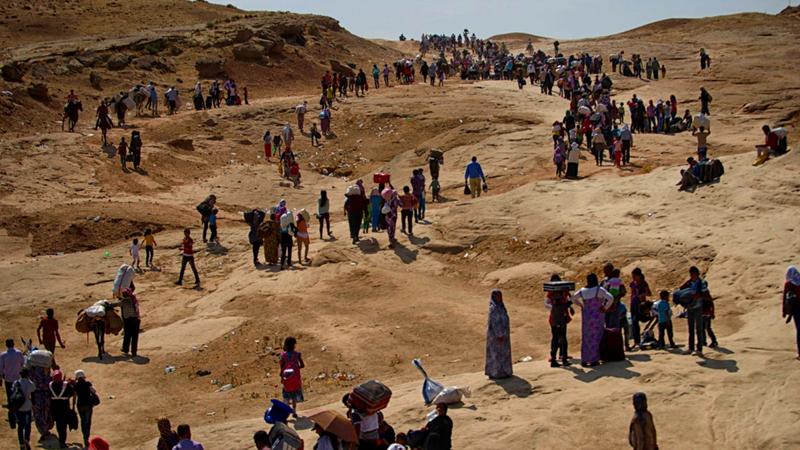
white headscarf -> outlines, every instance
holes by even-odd
[[[786,281],[796,286],[800,286],[800,271],[794,266],[789,266],[786,273]]]

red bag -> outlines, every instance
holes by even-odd
[[[302,383],[299,364],[299,355],[296,351],[290,354],[284,353],[281,356],[281,379],[284,391],[289,392],[296,392],[302,389]]]
[[[373,175],[373,182],[377,184],[389,184],[390,182],[390,174],[385,173],[381,172],[378,172]]]

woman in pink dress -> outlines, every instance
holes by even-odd
[[[572,296],[571,301],[582,309],[582,329],[581,364],[585,367],[593,367],[598,365],[600,360],[600,346],[604,331],[605,308],[613,302],[613,296],[603,288],[599,286],[597,275],[593,273],[587,276],[587,285]]]

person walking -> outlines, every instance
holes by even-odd
[[[344,208],[348,222],[351,240],[354,245],[358,243],[360,230],[364,212],[366,209],[366,197],[359,187],[354,185],[349,187],[345,196],[346,198]]]
[[[46,349],[52,353],[55,353],[56,343],[58,343],[62,349],[66,347],[59,333],[59,325],[58,320],[54,318],[54,309],[49,307],[46,311],[46,317],[42,318],[37,329],[37,335],[40,345],[43,345]]]
[[[181,267],[178,281],[176,281],[176,285],[182,285],[184,273],[187,264],[191,267],[195,280],[195,287],[200,288],[200,278],[195,264],[193,246],[193,240],[191,237],[191,230],[188,228],[184,228],[184,238],[181,245],[181,254],[182,256]]]
[[[548,320],[551,329],[552,339],[551,337],[550,367],[560,367],[556,357],[559,352],[563,366],[570,366],[568,352],[567,325],[572,319],[574,312],[570,298],[569,291],[556,291],[546,293],[545,306],[550,312]],[[559,275],[555,274],[550,277],[550,282],[557,282],[562,280]]]
[[[52,380],[49,384],[50,400],[50,410],[56,427],[60,448],[67,448],[68,426],[70,423],[70,415],[74,413],[70,406],[70,400],[74,395],[74,391],[71,385],[65,380],[61,370],[55,370],[53,374]]]
[[[381,212],[384,216],[384,219],[389,240],[389,247],[390,249],[394,248],[396,240],[395,237],[396,233],[397,211],[400,204],[399,197],[396,190],[390,185],[381,192],[381,196],[385,204],[381,208]]]
[[[328,192],[324,190],[319,192],[319,197],[317,200],[317,220],[319,220],[319,238],[322,239],[322,230],[326,229],[328,233],[328,237],[334,237],[331,233],[331,216],[330,211],[331,207],[331,203],[328,197]]]
[[[492,380],[508,378],[513,375],[510,333],[510,320],[503,299],[502,293],[499,289],[495,289],[491,292],[487,325],[485,373]]]
[[[657,436],[652,414],[648,411],[647,398],[644,393],[639,392],[633,395],[634,416],[631,420],[629,431],[629,443],[634,450],[658,450]]]
[[[598,365],[600,360],[600,346],[604,331],[605,316],[604,312],[613,301],[613,296],[599,285],[597,274],[592,273],[587,276],[586,287],[582,288],[571,297],[571,301],[582,309],[582,326],[581,365],[585,367],[593,367]]]
[[[124,337],[121,350],[123,354],[137,357],[138,343],[138,339],[140,331],[140,318],[139,303],[133,291],[129,289],[123,289],[121,299],[117,302],[111,304],[112,307],[121,307],[121,311],[123,322]]]
[[[204,243],[208,242],[207,239],[207,234],[209,226],[209,219],[212,214],[216,204],[217,199],[215,195],[211,194],[205,199],[196,207],[197,211],[201,214],[201,221],[203,228],[202,238]]]
[[[292,408],[294,417],[297,417],[297,403],[305,401],[303,396],[301,369],[305,368],[301,353],[296,350],[297,339],[293,337],[287,337],[284,342],[283,351],[280,356],[279,363],[279,367],[281,372],[282,394],[283,401]]]
[[[701,90],[699,99],[701,103],[701,114],[710,115],[709,105],[712,100],[712,97],[705,88],[706,87],[701,87]]]
[[[25,401],[18,407],[14,413],[14,420],[17,430],[18,443],[21,450],[31,450],[30,440],[31,436],[32,416],[32,395],[36,388],[35,383],[29,379],[30,375],[29,369],[23,367],[18,374],[20,378],[13,383],[13,390],[20,392]]]
[[[258,256],[260,249],[264,242],[262,237],[259,232],[259,229],[265,218],[266,214],[260,210],[255,209],[250,212],[250,214],[244,214],[249,220],[250,229],[248,235],[248,240],[252,247],[253,261],[254,266],[258,267],[260,264]]]
[[[682,285],[680,289],[689,291],[691,295],[691,299],[686,306],[688,323],[688,336],[689,348],[686,354],[692,354],[698,356],[702,356],[702,349],[705,338],[705,333],[703,317],[703,284],[698,267],[692,266],[689,270],[690,278]]]
[[[80,426],[83,438],[84,447],[88,447],[89,443],[89,437],[91,433],[92,418],[93,408],[100,404],[100,399],[91,382],[88,381],[83,370],[79,369],[75,371],[75,378],[74,389],[76,398],[75,403],[80,422]]]
[[[477,161],[477,157],[473,156],[470,163],[466,166],[465,175],[465,185],[469,190],[472,198],[480,197],[482,188],[481,183],[485,185],[486,181],[481,165]]]
[[[295,109],[297,120],[297,125],[299,130],[301,134],[304,133],[304,124],[305,116],[307,112],[308,105],[308,101],[304,99],[303,103],[298,105]]]
[[[782,315],[787,324],[794,319],[796,331],[797,350],[796,359],[800,361],[800,271],[794,266],[789,266],[787,269],[782,301]]]
[[[400,196],[401,212],[401,231],[404,233],[408,233],[409,236],[413,236],[413,223],[412,218],[418,203],[416,197],[410,192],[410,188],[407,186],[403,186],[403,195]]]
[[[20,372],[24,366],[25,360],[23,353],[15,348],[15,344],[13,339],[10,338],[5,340],[6,351],[0,354],[0,374],[6,391],[7,404],[11,403],[12,389],[15,382],[20,379]],[[16,428],[16,415],[9,408],[8,417],[8,421],[11,429]]]

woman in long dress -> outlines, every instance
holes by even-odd
[[[605,308],[613,302],[613,296],[603,288],[599,286],[597,275],[593,273],[587,276],[587,285],[572,296],[571,301],[582,309],[582,326],[581,365],[586,366],[595,366],[599,364],[600,358],[600,346],[604,331]]]
[[[504,304],[501,291],[496,289],[491,292],[487,328],[485,374],[491,379],[499,379],[511,377],[513,373],[512,362],[510,336],[510,323],[508,314]]]
[[[270,265],[274,265],[278,263],[279,244],[280,234],[280,225],[275,220],[274,215],[270,214],[268,218],[260,226],[258,231],[260,239],[263,239],[263,246],[265,262]]]

